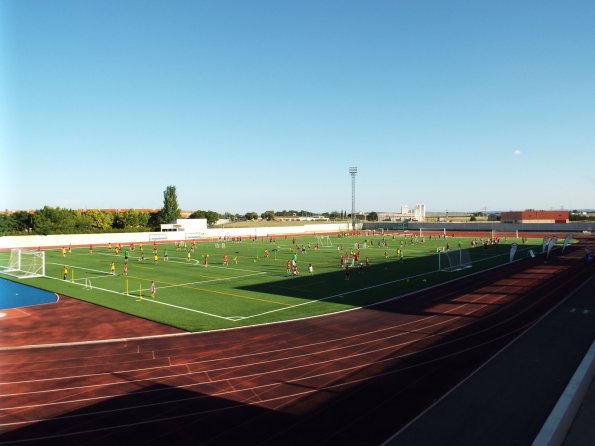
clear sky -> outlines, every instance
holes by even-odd
[[[236,212],[295,209],[319,212],[351,209],[351,166],[357,166],[356,203],[357,211],[398,211],[402,204],[424,203],[431,211],[457,211],[595,208],[595,0],[270,0],[160,0],[0,0],[0,209],[38,209],[45,205],[69,208],[160,208],[167,185],[176,185],[180,208]]]

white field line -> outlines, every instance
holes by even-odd
[[[203,332],[187,332],[174,334],[146,336],[140,337],[111,339],[99,341],[69,342],[68,343],[48,344],[31,345],[19,347],[0,347],[0,351],[6,351],[28,349],[32,349],[42,347],[59,347],[67,345],[89,345],[109,343],[122,341],[143,340],[147,339],[166,338],[189,335],[190,336],[222,331],[235,330],[241,327],[235,328],[226,328],[211,330]],[[397,295],[390,297],[378,302],[367,304],[362,307],[345,309],[330,313],[304,317],[297,319],[290,319],[282,321],[271,322],[260,324],[261,326],[292,322],[296,320],[305,320],[353,311],[362,308],[372,307],[377,305],[396,300],[402,299],[417,292],[417,291],[401,295]],[[473,272],[464,277],[469,277],[473,276],[502,267],[504,264],[491,267],[485,270]],[[456,278],[427,288],[430,289],[460,280],[460,278]],[[518,258],[511,263],[515,263],[524,259]],[[532,244],[525,249],[527,250],[532,248]]]
[[[277,312],[296,308],[297,307],[308,305],[335,298],[368,290],[396,283],[410,279],[427,275],[428,273],[417,275],[406,278],[402,278],[374,285],[340,293],[318,299],[314,299],[298,304],[286,308],[276,309],[244,317],[245,319],[249,319]]]
[[[65,265],[69,267],[71,269],[82,270],[94,272],[102,274],[104,276],[112,276],[110,273],[102,270],[98,270],[90,268],[81,267],[67,263],[61,263],[47,262],[47,264],[59,266]],[[93,277],[98,278],[97,276],[93,276]]]
[[[265,272],[256,272],[256,273],[230,277],[224,278],[212,279],[195,282],[190,282],[179,284],[172,285],[160,286],[160,289],[180,287],[196,285],[200,285],[208,283],[224,281],[231,281],[235,279],[241,279],[246,277],[250,277],[254,276],[268,274]]]
[[[204,266],[198,259],[192,259],[189,261],[193,262],[197,266],[201,266],[207,268],[216,268],[236,271],[249,272],[253,273],[257,271],[251,269],[246,269],[229,266],[226,266],[214,264],[209,264],[208,266]],[[166,261],[160,258],[159,262],[162,264],[175,263],[184,264],[188,264],[188,260],[179,260],[175,258],[174,259],[170,258],[170,259]],[[104,253],[97,253],[100,255],[109,257],[114,258],[124,258],[121,256],[115,256],[114,254]],[[152,256],[148,256],[146,264],[152,263]],[[129,258],[137,260],[140,258],[138,257],[131,257]],[[263,274],[269,274],[264,272],[263,272]]]
[[[149,302],[158,303],[178,309],[198,313],[233,322],[241,321],[283,311],[287,311],[295,308],[320,302],[346,295],[358,293],[372,289],[382,287],[404,281],[433,274],[438,271],[431,271],[429,272],[385,282],[378,284],[349,291],[336,294],[318,299],[314,299],[294,305],[288,306],[283,308],[279,308],[256,314],[244,316],[236,316],[226,317],[212,314],[192,309],[154,300]],[[494,256],[478,260],[474,263],[479,263],[499,257],[507,256],[509,253],[503,253]],[[159,288],[167,288],[171,287],[192,285],[192,283],[187,284],[166,286]],[[527,247],[525,249],[521,249],[517,252],[525,252],[532,248]],[[228,267],[212,265],[211,267],[228,269]],[[113,257],[112,254],[99,253],[101,255]],[[122,295],[126,294],[109,290],[104,290]],[[233,278],[228,278],[224,279],[212,279],[213,281],[220,280],[229,280]],[[249,270],[235,269],[237,270],[254,272],[254,270]],[[260,272],[257,274],[271,274],[266,272]],[[238,277],[248,277],[248,275]],[[60,264],[53,263],[55,266]],[[197,282],[196,285],[202,282]]]
[[[250,319],[277,312],[290,310],[302,306],[308,305],[335,298],[350,294],[353,294],[372,289],[394,284],[400,282],[425,276],[438,272],[437,270],[416,275],[385,282],[378,284],[341,293],[325,297],[318,299],[314,299],[298,304],[289,307],[276,309],[252,315],[244,316],[241,320]],[[508,252],[503,254],[499,254],[488,258],[481,259],[473,263],[478,263],[504,256],[509,256]],[[525,252],[520,250],[517,252]]]
[[[231,281],[235,279],[241,279],[248,277],[269,274],[266,272],[254,272],[254,270],[248,270],[237,268],[228,268],[234,271],[247,271],[252,273],[238,276],[232,276],[224,278],[212,279],[200,281],[190,282],[180,284],[159,286],[159,289],[182,287],[224,281]],[[201,314],[230,321],[235,321],[240,320],[236,317],[227,317],[177,305],[155,300],[145,299],[148,302],[157,303],[175,308],[180,310],[184,310]],[[73,265],[69,265],[72,269],[76,269],[102,273],[102,276],[92,276],[84,278],[79,278],[74,280],[73,284],[81,286],[85,286],[85,279],[89,279],[96,280],[102,278],[118,277],[107,272],[89,268],[80,267]],[[93,285],[91,288],[116,294],[131,297],[124,293],[100,287]],[[49,264],[58,266],[62,265],[59,263],[48,262]],[[47,275],[48,278],[58,280]],[[150,291],[146,287],[143,291]],[[186,261],[182,262],[176,263],[187,263]],[[107,254],[99,254],[102,255],[109,255]],[[226,267],[219,267],[227,269]]]
[[[192,312],[216,318],[230,321],[234,320],[227,317],[209,313],[194,309],[180,306],[161,301],[156,300],[151,298],[141,299],[145,302],[162,305],[174,308],[181,310]],[[93,285],[92,289],[103,291],[131,298],[138,299],[136,296],[112,290],[94,286]],[[48,278],[54,280],[63,280],[54,277],[46,276]],[[86,286],[82,283],[78,283],[74,282],[74,285],[81,286]]]

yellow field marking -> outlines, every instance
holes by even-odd
[[[205,292],[209,293],[220,294],[239,298],[258,301],[280,305],[285,306],[289,307],[294,305],[265,299],[251,297],[230,293],[225,292],[206,289],[187,285],[180,285],[168,282],[163,281],[159,281],[156,283],[162,283],[178,288],[186,288]]]
[[[290,287],[286,286],[274,285],[269,284],[268,287],[278,289],[295,291],[298,290],[307,291],[311,291],[314,285],[322,283],[325,283],[322,281],[317,281],[319,282],[305,283],[304,282],[303,286],[298,286]]]
[[[273,301],[265,299],[251,297],[218,291],[204,289],[198,288],[193,288],[195,289],[207,292],[226,295],[239,298],[259,301],[269,303],[285,306],[291,307],[294,304],[280,303],[282,302]]]

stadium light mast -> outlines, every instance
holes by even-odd
[[[357,174],[357,167],[349,167],[349,172],[352,178],[352,209],[351,214],[352,226],[352,230],[355,231],[356,220],[355,209],[355,177]]]

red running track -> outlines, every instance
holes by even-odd
[[[83,340],[115,338],[114,333],[170,334],[166,336],[30,348],[16,348],[17,338],[28,345],[76,340],[77,317],[61,319],[75,328],[63,327],[48,315],[36,317],[34,309],[28,318],[12,317],[2,321],[0,361],[0,444],[179,444],[227,445],[232,444],[330,444],[377,445],[398,430],[522,332],[593,272],[584,265],[580,244],[546,264],[543,259],[527,260],[365,309],[301,321],[227,331],[181,335],[168,328],[129,317],[130,328],[121,321],[117,331],[109,331],[109,317],[127,317],[94,307],[103,314],[103,328],[100,334],[81,326]],[[88,305],[67,298],[61,304],[77,308]],[[35,323],[25,337],[25,319]],[[10,333],[16,323],[19,328],[12,337]]]

